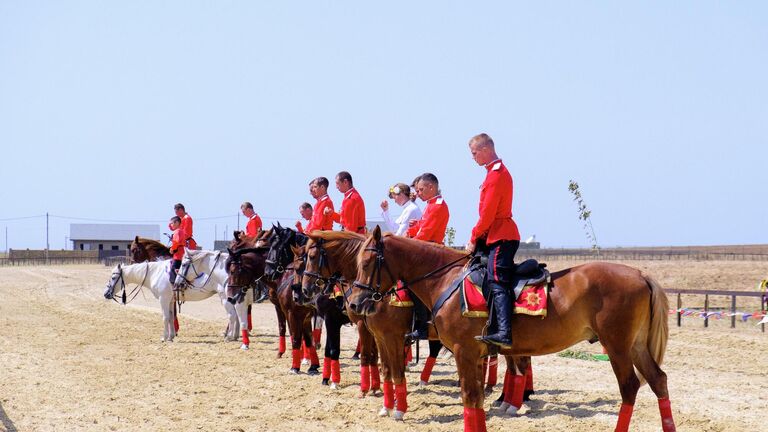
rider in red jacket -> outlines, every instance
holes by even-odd
[[[324,213],[331,216],[334,221],[340,224],[345,231],[350,231],[365,235],[366,230],[365,209],[364,202],[360,195],[353,185],[353,181],[351,176],[347,171],[342,171],[336,175],[336,186],[339,191],[344,194],[341,206],[341,213],[337,213],[330,209],[324,210]]]
[[[513,184],[511,175],[495,151],[493,139],[485,133],[472,138],[469,142],[469,147],[475,161],[486,168],[486,177],[480,189],[479,219],[472,231],[471,238],[467,246],[467,252],[473,253],[479,240],[483,241],[490,252],[487,267],[489,284],[492,294],[493,314],[496,319],[496,331],[478,339],[487,343],[507,347],[511,347],[511,331],[510,318],[513,299],[510,298],[510,287],[514,257],[519,246],[520,235],[517,226],[512,217]]]

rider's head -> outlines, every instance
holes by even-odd
[[[178,216],[172,216],[174,217],[170,218],[170,225],[173,230],[175,230],[179,228],[181,223],[181,218]]]
[[[179,218],[183,217],[186,213],[184,205],[180,203],[178,203],[174,205],[174,209],[176,216],[180,217]]]
[[[481,134],[477,135],[470,139],[469,146],[472,156],[478,165],[485,165],[499,158],[496,154],[494,143],[491,137],[483,132]]]
[[[312,216],[313,212],[313,209],[310,203],[305,202],[300,205],[299,210],[300,213],[302,217],[306,220],[310,220]]]
[[[249,202],[244,202],[240,207],[241,210],[243,215],[249,218],[254,215],[254,210],[252,204]]]
[[[426,173],[421,175],[417,183],[417,193],[423,201],[427,201],[439,194],[439,183],[437,178],[434,174],[430,173]]]
[[[324,177],[318,177],[310,182],[309,187],[310,185],[310,193],[313,197],[317,199],[327,194],[327,190],[329,183],[328,179]]]
[[[353,187],[353,182],[352,177],[350,173],[346,171],[340,171],[336,176],[335,180],[335,184],[340,193],[345,193]]]

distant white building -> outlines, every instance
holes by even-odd
[[[160,225],[132,224],[70,224],[70,238],[73,250],[125,251],[129,249],[131,243],[136,236],[153,239],[160,241]]]

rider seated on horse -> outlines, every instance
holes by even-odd
[[[517,225],[512,218],[513,183],[511,175],[495,151],[493,139],[486,134],[480,134],[469,140],[469,146],[473,159],[487,170],[486,177],[480,189],[479,219],[472,231],[471,238],[466,248],[468,253],[474,252],[479,242],[485,243],[485,251],[489,256],[487,267],[494,317],[496,321],[495,332],[478,338],[484,342],[504,347],[511,347],[511,329],[510,318],[513,300],[510,294],[510,286],[514,268],[513,260],[519,245],[520,236]]]
[[[442,244],[450,215],[448,208],[440,193],[438,179],[434,174],[426,173],[418,177],[416,183],[416,192],[418,197],[427,204],[420,220],[413,220],[409,222],[408,236],[415,239]],[[423,340],[428,339],[428,330],[429,312],[426,306],[415,296],[411,296],[414,302],[414,310],[416,317],[416,327],[415,331],[406,335],[408,341],[419,339]]]
[[[187,239],[185,232],[181,228],[181,218],[178,216],[173,216],[170,220],[169,226],[173,231],[171,237],[172,243],[170,247],[170,251],[172,255],[172,263],[169,277],[172,284],[175,282],[177,271],[181,266],[181,264],[184,254],[186,241]]]

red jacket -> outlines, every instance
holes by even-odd
[[[183,230],[180,228],[172,232],[172,238],[171,236],[172,243],[170,249],[173,259],[181,261],[184,255],[186,239],[187,237]]]
[[[513,183],[511,175],[501,160],[497,160],[486,165],[487,173],[485,180],[480,188],[479,219],[471,234],[471,242],[476,243],[478,239],[485,239],[488,245],[504,240],[521,240],[518,228],[512,217]]]
[[[365,209],[364,202],[360,195],[355,188],[350,188],[344,195],[341,206],[341,213],[332,213],[333,221],[340,223],[345,231],[350,231],[362,234],[365,234],[366,230]]]
[[[448,221],[450,216],[447,204],[439,194],[427,201],[427,205],[424,211],[421,219],[408,229],[408,236],[416,239],[443,244]]]
[[[329,208],[333,211],[333,203],[327,194],[317,200],[313,210],[313,214],[305,230],[306,233],[310,233],[315,230],[333,230],[333,221],[331,214],[327,215],[324,214],[324,209]]]
[[[258,214],[254,214],[254,215],[250,217],[247,223],[246,228],[246,234],[250,237],[255,237],[259,232],[262,228],[262,221]]]

